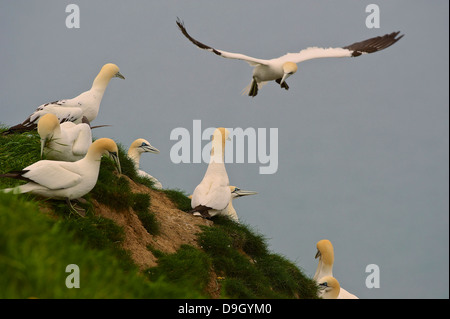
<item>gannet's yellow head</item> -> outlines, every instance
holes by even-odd
[[[56,115],[55,115],[51,113],[47,113],[40,118],[37,125],[37,129],[38,133],[41,137],[41,139],[49,136],[53,134],[54,130],[60,126],[60,124],[59,120]]]
[[[340,292],[340,285],[338,281],[334,277],[330,276],[325,276],[320,279],[319,278],[318,284],[320,293],[320,297],[322,297],[322,299],[337,299]]]
[[[55,115],[51,113],[47,113],[40,118],[37,125],[37,129],[39,136],[40,134],[41,142],[41,156],[42,158],[44,148],[47,142],[47,141],[51,140],[54,134],[55,130],[59,130],[60,124],[59,120],[56,115]]]
[[[282,67],[283,67],[283,73],[284,73],[280,83],[280,85],[283,84],[283,83],[287,78],[295,73],[297,73],[296,72],[298,68],[296,63],[292,62],[285,62]]]
[[[125,78],[120,72],[118,66],[112,63],[108,63],[103,66],[98,74],[94,80],[93,84],[91,89],[96,89],[105,90],[109,82],[112,78],[117,77],[122,79],[126,79]]]
[[[151,145],[148,141],[142,138],[138,138],[140,139],[136,139],[131,145],[129,149],[130,152],[133,149],[137,150],[140,153],[146,152],[155,153],[157,154],[161,152],[156,148]]]
[[[231,193],[232,199],[239,197],[251,195],[257,194],[257,192],[252,191],[242,190],[239,188],[235,186],[229,186]]]
[[[320,258],[323,262],[324,263],[329,265],[333,265],[334,261],[334,251],[332,243],[328,240],[324,239],[317,242],[317,252],[315,256],[315,258],[321,257]]]
[[[110,157],[114,162],[117,168],[119,173],[121,173],[121,168],[119,158],[119,152],[118,148],[116,144],[112,139],[106,138],[100,138],[92,143],[89,149],[88,154],[91,153],[97,153],[101,155],[106,155]]]
[[[117,77],[122,79],[126,79],[125,78],[120,72],[119,68],[116,64],[110,63],[108,63],[104,65],[101,70],[100,73],[104,74],[105,76],[110,78]]]

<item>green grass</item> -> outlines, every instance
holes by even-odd
[[[209,274],[211,266],[211,262],[206,253],[194,247],[187,245],[182,245],[176,253],[165,255],[160,255],[158,262],[158,266],[147,270],[148,277],[153,281],[160,279],[164,279],[178,286],[190,287],[203,296],[207,297],[205,290],[209,280]]]
[[[10,171],[21,170],[39,160],[40,160],[40,140],[37,132],[33,132],[18,134],[7,136],[2,136],[1,133],[4,129],[0,128],[0,174],[6,173]],[[0,188],[13,187],[24,183],[25,182],[12,179],[2,178],[0,181]]]
[[[169,199],[176,205],[178,209],[186,212],[190,210],[191,210],[191,199],[189,199],[185,192],[181,190],[177,189],[165,189],[161,191],[166,194]]]
[[[203,232],[199,234],[199,243],[204,251],[210,256],[214,268],[218,275],[224,277],[223,286],[224,294],[229,297],[236,298],[316,298],[317,289],[315,283],[304,275],[295,265],[283,257],[269,252],[265,237],[258,234],[248,226],[236,223],[225,217],[218,216],[213,219],[216,227],[204,227]]]
[[[74,233],[68,230],[67,224],[50,218],[40,213],[36,203],[14,195],[0,193],[0,259],[0,288],[0,298],[132,298],[171,298],[200,297],[199,295],[183,286],[178,286],[162,280],[151,282],[147,280],[135,270],[124,269],[118,259],[106,249],[92,249],[82,240],[80,241]],[[68,275],[65,271],[68,264],[77,264],[80,270],[80,288],[67,288],[65,283]],[[84,227],[82,224],[76,227]]]
[[[217,274],[222,286],[221,296],[225,298],[242,298],[247,299],[270,298],[316,298],[317,289],[315,283],[304,275],[293,263],[281,256],[270,252],[267,247],[266,239],[248,226],[236,223],[225,217],[217,216],[213,219],[215,226],[211,227],[203,227],[203,231],[198,234],[198,241],[201,249],[185,245],[180,248],[176,253],[167,255],[155,250],[159,257],[158,266],[147,270],[150,280],[164,278],[173,283],[189,286],[200,294],[205,294],[205,288],[211,277],[211,268]]]

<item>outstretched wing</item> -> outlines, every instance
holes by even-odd
[[[283,60],[298,63],[306,60],[318,58],[339,57],[356,57],[361,55],[380,51],[394,44],[405,35],[398,36],[400,32],[392,32],[392,33],[372,38],[340,48],[326,48],[312,47],[302,50],[297,53],[289,53],[279,58]]]
[[[260,64],[264,65],[268,64],[268,60],[254,58],[243,54],[237,53],[233,53],[221,50],[215,49],[198,41],[190,36],[184,26],[184,23],[178,18],[176,22],[183,35],[188,39],[195,45],[201,49],[214,53],[219,56],[221,56],[225,58],[236,59],[242,60],[247,62],[253,66]]]

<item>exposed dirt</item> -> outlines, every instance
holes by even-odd
[[[129,251],[136,264],[142,269],[155,266],[157,265],[157,259],[147,248],[148,245],[165,253],[175,253],[182,244],[187,244],[198,247],[197,238],[196,234],[201,231],[199,225],[210,226],[213,222],[186,213],[176,208],[175,206],[165,194],[161,192],[136,183],[127,177],[123,176],[129,181],[131,189],[133,193],[147,193],[150,195],[151,211],[155,213],[157,220],[160,225],[160,233],[157,235],[152,235],[144,228],[137,215],[131,208],[126,211],[117,212],[107,206],[97,202],[93,201],[96,214],[111,219],[124,229],[125,233],[125,239],[123,243],[123,248]]]

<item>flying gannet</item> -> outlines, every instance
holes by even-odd
[[[248,86],[242,90],[242,94],[247,94],[253,97],[257,95],[259,89],[269,81],[275,81],[283,88],[287,90],[290,88],[285,81],[290,76],[294,74],[298,69],[297,64],[304,61],[317,58],[340,57],[356,57],[365,54],[376,52],[385,49],[398,41],[404,35],[396,36],[401,32],[394,32],[381,36],[376,37],[339,48],[329,48],[309,47],[297,53],[288,53],[280,57],[268,60],[255,58],[239,53],[233,53],[213,48],[198,41],[189,35],[182,21],[178,18],[176,22],[183,35],[199,48],[203,49],[225,58],[243,60],[247,62],[254,67],[253,71],[252,80]]]
[[[319,292],[318,296],[322,298],[323,299],[340,299],[338,298],[340,291],[340,285],[336,278],[335,278],[331,276],[325,276],[318,280]]]
[[[25,121],[12,127],[3,133],[4,135],[16,132],[20,132],[32,130],[36,128],[39,118],[45,114],[52,113],[57,116],[61,123],[68,122],[81,123],[84,115],[90,123],[97,117],[102,98],[110,80],[115,77],[125,79],[123,75],[119,72],[118,66],[109,62],[103,66],[93,82],[91,89],[71,99],[64,99],[40,105]]]
[[[243,190],[235,186],[229,186],[231,193],[231,198],[227,207],[221,211],[213,212],[209,213],[210,217],[212,217],[216,215],[222,215],[227,216],[232,220],[238,223],[239,223],[239,221],[237,213],[232,204],[233,200],[240,197],[257,194],[257,192],[251,191]],[[200,212],[196,212],[195,211],[194,216],[201,216]],[[191,195],[190,198],[192,198]]]
[[[231,198],[231,192],[229,186],[229,179],[224,164],[225,144],[226,140],[229,140],[229,130],[222,128],[217,128],[212,135],[212,144],[210,162],[204,177],[199,185],[195,189],[192,195],[191,206],[193,208],[189,213],[199,212],[203,217],[208,218],[225,209],[230,202]]]
[[[45,160],[41,160],[19,171],[12,171],[8,173],[0,175],[0,177],[8,177],[27,181],[29,183],[14,187],[2,190],[3,192],[32,193],[36,195],[59,200],[65,200],[71,209],[80,215],[84,216],[80,210],[75,209],[72,205],[71,200],[80,198],[88,193],[93,189],[97,182],[102,155],[109,155],[114,161],[120,174],[121,172],[120,164],[118,154],[118,148],[115,142],[108,138],[100,138],[91,144],[87,153],[83,159],[73,162]]]
[[[316,259],[319,258],[319,262],[313,279],[317,282],[322,278],[326,276],[329,276],[333,277],[333,272],[332,272],[334,261],[334,249],[332,244],[328,239],[324,239],[317,242],[317,252],[315,256]],[[359,298],[350,293],[341,287],[340,286],[340,291],[337,299],[357,299]]]
[[[128,152],[128,156],[133,160],[138,176],[144,177],[150,179],[153,183],[153,187],[158,189],[162,189],[162,184],[157,179],[146,172],[140,169],[140,158],[142,153],[147,152],[158,154],[159,150],[154,147],[145,139],[139,138],[134,141],[130,146]]]
[[[53,160],[68,161],[73,162],[82,159],[86,154],[92,142],[92,136],[91,129],[88,123],[82,123],[76,124],[72,122],[68,122],[60,123],[55,114],[47,113],[40,118],[37,125],[37,130],[41,140],[41,158],[44,154],[46,159]]]

